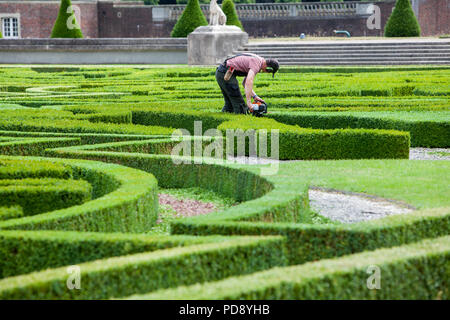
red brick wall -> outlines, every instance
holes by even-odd
[[[430,36],[435,35],[450,34],[450,0],[419,0],[419,15],[418,19],[421,27],[422,36]]]
[[[21,38],[49,38],[58,14],[59,6],[59,2],[25,2],[0,2],[0,13],[20,13],[20,20]],[[85,37],[94,38],[98,37],[98,23],[97,4],[92,2],[88,3],[84,2],[71,1],[73,6],[79,6],[81,15],[81,28]]]
[[[174,24],[172,22],[170,29],[164,26],[170,21],[162,22],[160,26],[152,21],[152,7],[114,7],[112,2],[99,2],[98,7],[99,37],[109,38],[126,37],[138,38],[147,37],[166,37],[170,36],[170,32]]]

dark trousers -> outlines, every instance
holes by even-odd
[[[239,83],[234,74],[228,82],[223,79],[227,69],[219,67],[216,71],[216,80],[220,88],[224,98],[225,103],[222,112],[226,112],[239,114],[243,114],[247,113],[248,108],[243,98],[239,87]]]

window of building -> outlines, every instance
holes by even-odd
[[[2,25],[2,33],[4,38],[19,38],[19,27],[18,18],[14,17],[4,17],[1,19]]]

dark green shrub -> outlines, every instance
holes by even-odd
[[[161,127],[145,126],[141,126],[119,123],[121,124],[105,123],[95,123],[87,120],[65,119],[53,119],[51,121],[43,121],[40,119],[28,119],[24,120],[8,119],[0,119],[0,130],[23,131],[52,132],[75,133],[120,133],[155,135],[170,135],[173,131],[173,129]]]
[[[199,1],[197,0],[189,0],[189,1],[183,13],[175,25],[171,33],[171,37],[187,37],[189,33],[193,32],[196,28],[200,26],[204,26],[209,25],[205,17],[200,8]]]
[[[385,37],[416,37],[420,36],[421,30],[419,24],[412,8],[409,0],[397,0],[396,5],[385,27]]]
[[[26,275],[0,280],[0,299],[104,299],[112,297],[122,297],[137,293],[145,293],[153,290],[208,281],[212,281],[240,274],[248,274],[279,266],[284,266],[287,262],[284,247],[284,240],[279,237],[236,237],[228,241],[197,245],[181,248],[174,248],[111,258],[98,263],[98,261],[88,262],[81,265],[83,272],[83,290],[65,290],[67,279],[67,267],[56,268],[50,273],[44,271],[36,278],[30,275]],[[105,287],[103,283],[114,283]]]
[[[411,136],[411,146],[416,147],[439,147],[444,148],[450,146],[450,126],[449,122],[444,120],[440,121],[421,119],[420,113],[416,119],[412,119],[390,118],[374,112],[368,113],[359,112],[355,113],[345,112],[315,112],[281,113],[272,113],[268,116],[282,123],[293,125],[297,125],[304,128],[325,129],[352,128],[382,129],[391,130],[396,130],[409,132]]]
[[[28,217],[0,222],[0,229],[13,229],[34,230],[43,229],[95,231],[113,232],[117,231],[128,232],[141,232],[149,229],[156,223],[158,211],[157,182],[153,175],[137,170],[113,165],[66,160],[52,160],[52,162],[60,163],[71,167],[74,179],[83,179],[93,186],[92,195],[93,200],[80,205]],[[2,157],[1,161],[16,160],[27,161],[23,158],[6,158]]]
[[[72,178],[72,169],[59,163],[55,163],[48,161],[36,161],[21,159],[20,160],[0,159],[0,179],[13,179],[36,178],[51,178],[68,179]]]
[[[302,160],[337,159],[386,159],[403,158],[407,159],[409,155],[410,140],[409,133],[391,130],[347,129],[323,130],[307,129],[296,126],[283,124],[267,118],[260,119],[257,121],[251,118],[242,118],[238,120],[233,120],[225,122],[218,126],[218,129],[224,132],[229,129],[234,130],[240,129],[246,131],[250,129],[258,130],[261,129],[268,129],[268,135],[267,139],[268,143],[267,149],[270,150],[271,146],[270,130],[275,129],[279,129],[279,159],[283,160],[304,159]]]
[[[296,299],[302,300],[327,299],[437,299],[447,300],[449,293],[448,261],[450,254],[450,236],[433,239],[429,239],[413,244],[350,255],[337,259],[323,260],[290,267],[279,267],[245,276],[228,278],[220,281],[204,284],[157,291],[146,295],[134,295],[129,299],[168,300],[195,300],[210,299],[221,300]],[[373,266],[380,268],[382,276],[381,290],[368,290],[368,274]]]
[[[16,205],[15,206],[7,207],[0,207],[0,221],[3,220],[13,219],[22,217],[23,215],[23,211],[21,207]]]
[[[74,11],[70,12],[68,14],[68,8],[72,6],[70,0],[61,0],[61,3],[59,12],[51,34],[51,38],[84,38],[80,27],[76,20]],[[70,22],[74,26],[70,28]]]
[[[16,230],[12,231],[0,231],[0,278],[3,278],[66,265],[72,265],[104,258],[165,249],[207,243],[217,243],[227,241],[227,237],[218,236],[210,237],[176,236],[154,236],[134,234],[87,232],[59,231],[27,231]],[[5,209],[20,209],[20,207],[10,207]],[[2,208],[0,208],[0,218],[1,214]]]
[[[243,27],[238,17],[233,0],[224,0],[222,4],[222,9],[225,14],[227,18],[227,20],[226,24],[229,25],[234,25],[238,27],[243,30]]]
[[[0,142],[0,153],[6,155],[43,155],[46,148],[53,148],[58,147],[69,146],[73,145],[80,144],[80,138],[33,138],[31,139],[25,139],[16,141]]]
[[[39,179],[22,179],[0,180],[0,206],[15,205],[19,205],[23,210],[24,216],[29,216],[50,211],[69,207],[81,204],[90,200],[92,192],[92,187],[88,182],[81,180],[69,180],[49,178]]]

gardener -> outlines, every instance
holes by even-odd
[[[240,54],[227,59],[216,69],[216,79],[221,89],[225,102],[222,112],[227,112],[239,114],[246,114],[253,111],[253,108],[251,98],[253,98],[255,102],[265,103],[265,101],[256,95],[253,89],[254,79],[258,72],[268,72],[274,74],[279,70],[279,62],[275,59],[265,59],[254,54],[247,53],[245,54]],[[244,76],[243,85],[245,91],[246,103],[243,99],[236,76]]]

